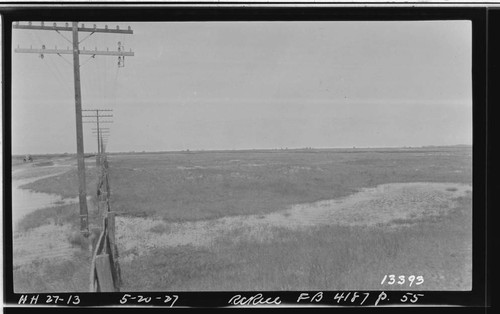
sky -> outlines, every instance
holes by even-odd
[[[102,34],[80,34],[81,49],[116,50],[118,40],[136,55],[125,58],[125,67],[117,68],[117,57],[80,55],[83,109],[113,109],[113,122],[105,126],[110,128],[107,150],[111,152],[240,149],[367,147],[388,147],[472,144],[472,37],[470,21],[379,21],[369,22],[313,21],[309,22],[236,22],[94,23],[101,28],[105,25],[133,28],[134,35]],[[76,139],[73,70],[71,55],[44,55],[12,53],[12,154],[76,152]],[[13,30],[13,47],[70,47],[71,33],[31,30]],[[97,148],[91,129],[94,125],[85,123],[85,152],[95,152]]]

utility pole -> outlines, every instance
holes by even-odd
[[[46,54],[56,54],[60,56],[63,54],[73,54],[73,63],[75,98],[76,126],[77,152],[77,159],[79,187],[80,221],[81,231],[85,236],[89,236],[88,221],[88,212],[86,196],[85,162],[84,157],[84,149],[82,119],[82,109],[79,55],[90,55],[94,58],[96,55],[111,56],[118,56],[118,67],[124,66],[124,60],[125,56],[134,56],[133,51],[125,52],[123,46],[119,41],[117,51],[107,51],[89,50],[79,50],[79,32],[86,32],[91,33],[84,40],[95,33],[133,34],[129,26],[128,29],[120,29],[117,25],[116,29],[110,29],[106,24],[105,28],[97,28],[95,24],[91,27],[86,27],[83,23],[80,27],[77,22],[73,22],[70,27],[67,22],[63,27],[54,22],[52,26],[45,25],[44,21],[37,25],[33,25],[31,21],[26,24],[20,24],[17,22],[11,26],[15,29],[55,31],[69,41],[69,40],[60,33],[64,31],[72,32],[72,50],[66,49],[46,49],[44,44],[40,49],[26,48],[16,48],[14,52],[21,53],[34,53],[39,54],[42,58]]]
[[[106,128],[100,127],[99,130],[96,128],[92,128],[92,132],[94,136],[98,139],[98,145],[100,145],[98,149],[98,153],[102,154],[101,155],[105,153],[104,149],[103,148],[105,145],[107,140],[110,133],[109,128]]]
[[[88,226],[88,211],[86,199],[86,182],[85,171],[84,148],[83,137],[81,93],[80,74],[79,51],[78,30],[78,26],[77,22],[72,22],[73,56],[74,85],[75,91],[76,130],[77,144],[77,162],[79,185],[80,222],[81,227],[80,228],[82,233],[87,234],[89,233]]]
[[[112,123],[112,121],[100,121],[100,118],[110,118],[114,116],[111,114],[106,114],[106,113],[111,112],[112,112],[112,109],[87,109],[81,111],[90,112],[95,112],[95,114],[93,115],[86,115],[82,117],[87,118],[96,118],[96,121],[97,137],[98,155],[96,159],[97,166],[99,166],[101,155],[101,149],[100,136],[101,132],[100,123]],[[90,122],[84,121],[87,123],[92,123],[94,122]],[[104,112],[105,114],[101,114]]]
[[[109,137],[105,134],[102,134],[98,137],[100,137],[100,143],[101,147],[100,148],[101,156],[104,156],[105,154],[105,148],[107,144],[108,138]],[[101,161],[104,158],[106,157],[101,157]],[[97,136],[95,133],[94,135],[97,137]]]
[[[98,155],[99,153],[100,159],[99,159],[100,161],[103,157],[103,156],[105,153],[104,147],[107,143],[107,141],[109,137],[110,132],[101,130],[99,134],[97,132],[93,131],[93,135],[97,138],[98,142],[98,145],[100,145]]]

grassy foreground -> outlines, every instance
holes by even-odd
[[[121,262],[124,285],[121,291],[151,291],[296,290],[383,290],[408,288],[395,285],[379,285],[385,274],[424,276],[425,282],[420,286],[413,286],[410,290],[470,290],[471,260],[470,252],[463,249],[472,243],[471,209],[471,196],[460,199],[459,206],[444,217],[420,222],[410,227],[391,229],[384,227],[345,227],[337,226],[319,227],[306,231],[276,230],[276,236],[272,241],[263,243],[247,242],[233,243],[231,238],[222,239],[209,247],[201,248],[188,245],[165,249],[153,249],[148,254],[127,262]],[[29,267],[14,270],[14,284],[19,291],[42,291],[46,292],[77,291],[86,291],[88,284],[89,254],[83,251],[71,261],[55,265],[45,262],[35,262]]]
[[[14,291],[18,293],[27,292],[51,293],[52,292],[89,292],[89,274],[91,257],[88,251],[83,250],[71,260],[58,263],[52,263],[45,261],[35,261],[29,265],[14,269],[13,281],[14,285]]]
[[[470,198],[462,198],[459,206],[449,216],[436,220],[430,220],[408,228],[390,230],[384,228],[346,227],[335,226],[321,227],[306,231],[279,230],[274,240],[268,243],[245,242],[233,244],[231,239],[226,239],[209,248],[196,248],[192,246],[182,246],[170,249],[155,249],[150,254],[123,265],[125,283],[124,290],[134,291],[149,290],[185,291],[196,290],[254,290],[258,291],[273,290],[375,290],[405,289],[397,285],[380,285],[382,278],[387,274],[424,276],[425,282],[420,286],[411,286],[415,290],[449,289],[456,290],[470,289],[470,276],[471,268],[470,253],[463,250],[472,240]]]
[[[470,289],[471,267],[472,217],[471,195],[459,199],[459,206],[448,215],[399,228],[375,227],[346,227],[338,226],[318,227],[303,231],[275,229],[275,237],[269,242],[235,242],[232,237],[224,237],[209,247],[181,246],[170,248],[157,248],[132,260],[122,261],[123,291],[262,290],[379,290],[383,275],[422,275],[426,279],[423,286],[413,286],[412,290]],[[110,157],[112,206],[120,215],[156,217],[168,221],[202,220],[233,215],[265,213],[285,208],[290,205],[346,196],[362,188],[390,182],[446,182],[471,183],[471,148],[447,148],[406,151],[319,151],[303,152],[158,154]],[[39,260],[14,270],[15,291],[41,291],[46,292],[87,291],[90,257],[83,242],[73,241],[75,246],[81,246],[81,252],[72,260],[56,264]],[[24,232],[42,225],[54,223],[54,216],[61,223],[78,225],[78,205],[66,205],[34,211],[20,222],[20,230]],[[66,197],[75,197],[78,190],[76,170],[61,175],[40,180],[25,186],[37,191],[61,194]],[[89,193],[94,190],[94,173],[90,173],[87,180]],[[402,288],[385,285],[384,290]],[[169,232],[167,228],[156,233]]]

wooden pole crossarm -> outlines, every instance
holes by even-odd
[[[25,53],[48,54],[73,54],[73,51],[68,49],[44,49],[22,48],[15,48],[15,53]],[[134,52],[130,51],[129,52],[123,51],[112,51],[84,50],[80,50],[77,52],[81,55],[93,55],[116,56],[134,56]]]
[[[113,115],[86,115],[81,117],[99,117],[97,118],[104,117],[113,117]]]
[[[97,121],[83,121],[83,123],[97,123]],[[113,121],[99,121],[99,123],[113,123]]]
[[[70,26],[60,26],[56,25],[51,26],[41,25],[33,25],[13,24],[12,27],[14,29],[20,29],[43,30],[66,31],[71,31],[74,29]],[[78,32],[108,33],[129,34],[133,34],[133,30],[130,29],[130,27],[127,29],[111,28],[107,28],[87,27],[83,26],[78,28]]]

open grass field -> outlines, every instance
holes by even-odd
[[[285,208],[291,205],[343,197],[356,192],[361,188],[374,186],[385,183],[410,182],[451,182],[471,184],[471,148],[431,148],[402,151],[398,150],[351,150],[279,152],[224,152],[118,155],[110,155],[111,186],[114,210],[127,215],[139,217],[157,216],[169,221],[212,219],[232,215],[267,213]],[[60,194],[65,197],[76,197],[78,190],[76,168],[62,175],[38,181],[24,186],[35,191]],[[89,191],[93,191],[94,177],[89,169],[87,176]]]
[[[405,149],[294,150],[229,152],[206,152],[110,155],[111,206],[117,213],[117,237],[124,285],[122,291],[161,290],[348,290],[381,289],[382,276],[391,274],[423,276],[426,282],[412,289],[435,290],[466,290],[471,288],[472,200],[472,151],[470,147],[432,147]],[[15,291],[86,291],[88,285],[84,262],[89,255],[86,244],[74,237],[70,230],[79,230],[77,205],[64,205],[36,210],[22,219],[18,237],[33,237],[48,226],[69,228],[57,231],[63,235],[59,241],[71,244],[75,250],[66,250],[71,258],[61,259],[59,264],[49,259],[37,260],[17,266],[14,271]],[[78,191],[75,167],[64,173],[26,184],[22,188],[45,193],[55,193],[67,198],[76,197]],[[88,195],[95,190],[92,169],[88,169]],[[409,289],[405,287],[384,285],[384,289]]]

